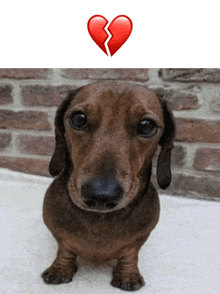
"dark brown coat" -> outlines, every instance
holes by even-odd
[[[45,282],[51,284],[70,282],[77,269],[76,257],[80,256],[95,263],[115,259],[119,261],[113,271],[113,279],[111,284],[124,290],[136,290],[145,284],[137,266],[139,250],[159,220],[159,201],[157,193],[150,181],[152,160],[159,144],[162,148],[158,159],[157,176],[159,186],[164,189],[169,186],[171,180],[170,159],[175,129],[172,116],[161,96],[142,86],[117,82],[103,82],[87,85],[71,92],[58,109],[55,121],[56,145],[54,153],[50,163],[50,172],[53,176],[57,176],[46,192],[44,203],[43,214],[45,223],[56,239],[59,246],[57,257],[53,263],[42,275]]]

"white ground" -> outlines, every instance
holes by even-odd
[[[5,169],[0,169],[0,294],[64,294],[72,293],[83,294],[92,293],[96,294],[127,293],[110,285],[112,268],[108,265],[101,267],[96,267],[83,263],[71,283],[60,285],[45,285],[40,276],[41,272],[47,268],[55,258],[57,247],[56,242],[42,221],[42,203],[45,191],[52,179],[12,172]],[[163,195],[160,199],[161,205],[161,214],[159,223],[141,250],[139,256],[139,269],[145,280],[146,285],[135,293],[160,294],[220,294],[220,203],[171,197]]]

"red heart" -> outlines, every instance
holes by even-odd
[[[109,49],[110,55],[113,56],[118,50],[126,41],[130,35],[132,31],[132,21],[127,16],[123,15],[120,15],[115,18],[114,18],[107,29],[110,33],[111,37],[106,45]],[[88,30],[91,37],[98,46],[108,55],[105,45],[106,40],[108,39],[109,35],[106,33],[105,28],[108,23],[107,19],[100,15],[94,15],[89,19],[88,24]]]

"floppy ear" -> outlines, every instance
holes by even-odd
[[[69,155],[67,147],[65,138],[64,117],[65,113],[69,106],[71,102],[74,98],[78,92],[80,88],[70,92],[67,97],[60,105],[56,113],[55,122],[55,149],[50,162],[49,167],[49,171],[52,176],[55,176],[59,174],[66,166],[69,159]]]
[[[166,101],[161,101],[160,99],[162,106],[163,110],[164,124],[164,131],[162,137],[160,138],[159,145],[161,146],[161,150],[158,158],[157,167],[157,180],[159,185],[162,189],[166,189],[170,184],[171,180],[171,171],[170,167],[171,161],[171,153],[173,146],[173,142],[175,134],[175,125],[173,116],[167,105]]]

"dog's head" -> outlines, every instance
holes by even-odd
[[[150,180],[152,159],[159,145],[161,149],[158,159],[157,176],[159,186],[164,189],[168,187],[171,181],[170,160],[175,128],[171,112],[167,108],[166,102],[155,92],[142,86],[117,82],[103,82],[84,86],[71,92],[58,109],[55,120],[56,145],[49,169],[52,176],[58,175],[63,170],[70,170],[68,185],[69,194],[74,204],[82,209],[105,212],[117,210],[125,207],[135,199],[139,194],[145,192]]]

